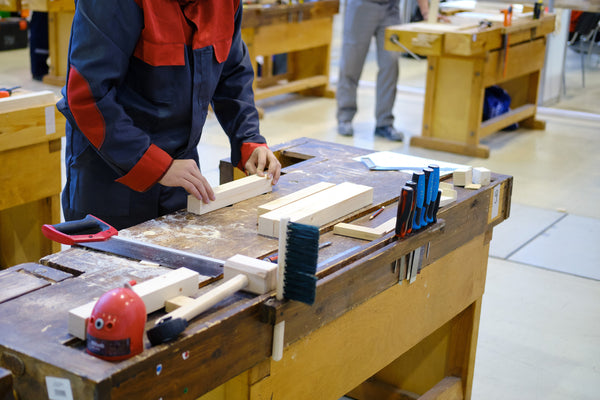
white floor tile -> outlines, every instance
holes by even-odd
[[[550,269],[584,277],[600,280],[600,219],[591,218],[569,215],[559,221],[509,258],[512,261]]]
[[[483,299],[473,389],[473,400],[507,400],[559,399],[596,400],[600,391],[600,289],[600,282],[527,266],[503,260],[490,258],[485,293]]]
[[[490,256],[502,258],[506,258],[525,244],[561,218],[565,217],[564,213],[519,204],[513,202],[511,205],[510,218],[494,228],[493,235],[493,239],[490,245]]]

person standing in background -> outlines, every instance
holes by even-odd
[[[41,12],[36,11],[32,12],[29,24],[30,34],[29,40],[30,50],[30,67],[33,80],[42,81],[43,77],[49,73],[49,67],[47,62],[49,55],[48,26],[48,12]]]
[[[404,134],[393,127],[394,119],[392,111],[396,95],[396,89],[399,72],[399,53],[385,50],[385,30],[388,26],[400,24],[399,0],[347,0],[344,19],[341,61],[336,95],[337,107],[338,134],[345,136],[352,136],[354,132],[352,121],[357,111],[357,88],[372,38],[375,38],[377,50],[377,60],[378,70],[376,84],[376,91],[375,112],[376,122],[374,134],[392,140],[399,141],[403,140]],[[428,13],[428,0],[418,0],[419,7],[422,15],[426,20]]]

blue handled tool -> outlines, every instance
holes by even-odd
[[[429,168],[424,168],[423,172],[425,176],[425,191],[424,198],[423,211],[421,217],[421,226],[424,227],[428,225],[429,221],[427,217],[429,208],[431,204],[436,199],[433,199],[433,192],[432,194],[434,173],[433,169]]]
[[[424,210],[423,208],[425,195],[425,174],[422,172],[414,172],[411,180],[417,183],[416,200],[415,211],[412,228],[416,231],[422,227],[421,221],[423,220],[422,214]]]
[[[431,201],[428,206],[426,219],[428,223],[434,222],[434,211],[436,199],[438,195],[439,184],[440,180],[439,166],[432,164],[427,167],[433,170],[432,183],[430,193],[431,191]]]

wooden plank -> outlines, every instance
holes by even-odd
[[[366,240],[373,240],[383,236],[374,228],[346,223],[339,223],[334,226],[333,232],[334,234]]]
[[[258,214],[259,216],[265,213],[269,212],[286,205],[319,192],[332,187],[336,185],[328,182],[320,182],[318,183],[284,196],[272,201],[262,205],[258,207]]]
[[[372,204],[373,200],[373,188],[368,186],[355,184],[349,182],[345,182],[330,188],[322,191],[310,196],[267,213],[260,216],[258,230],[260,234],[272,237],[278,237],[279,233],[279,220],[283,217],[289,217],[291,222],[295,222],[318,226],[319,227],[342,217],[365,206]]]
[[[396,387],[373,377],[367,380],[347,394],[350,398],[357,400],[383,399],[388,400],[418,400],[419,395]]]
[[[255,90],[255,99],[259,100],[262,99],[286,93],[292,93],[309,89],[321,86],[326,86],[330,79],[324,75],[317,75],[280,84],[266,88],[259,88]]]
[[[346,223],[340,223],[335,225],[333,231],[334,234],[366,240],[374,240],[381,237],[395,229],[396,221],[396,217],[393,217],[384,223],[374,228],[352,224]]]
[[[46,103],[7,112],[0,112],[0,151],[4,151],[16,149],[44,142],[49,142],[61,138],[65,133],[65,118],[56,108],[55,103]]]
[[[0,281],[2,281],[2,290],[0,293],[0,303],[2,303],[23,295],[50,285],[51,283],[47,280],[36,277],[25,272],[20,268],[13,268],[4,271],[0,271]]]
[[[40,106],[44,106],[50,104],[55,104],[58,100],[56,96],[52,91],[45,90],[43,91],[20,93],[16,91],[14,95],[0,99],[0,113],[4,113]]]
[[[421,396],[418,400],[463,400],[464,398],[462,388],[462,383],[460,377],[446,377],[437,384],[432,388]]]
[[[256,54],[263,55],[271,55],[289,52],[304,50],[320,46],[325,46],[331,44],[332,18],[319,18],[305,21],[301,23],[290,23],[261,26],[256,28],[254,45]],[[272,39],[277,37],[277,41]]]
[[[482,158],[488,158],[490,151],[489,146],[481,144],[473,146],[465,144],[460,142],[422,136],[412,136],[410,143],[411,146],[421,147],[436,150],[460,154]]]
[[[48,143],[39,143],[31,146],[1,152],[2,164],[0,175],[0,210],[3,210],[49,197],[60,193],[61,184],[60,163],[60,146],[58,151],[51,149]],[[33,164],[31,160],[37,160]],[[45,168],[39,168],[41,164]]]
[[[513,37],[509,34],[510,45],[508,55],[506,61],[506,75],[503,74],[503,65],[505,57],[504,51],[492,51],[488,53],[488,57],[485,62],[482,74],[483,80],[483,85],[486,87],[497,84],[529,74],[533,73],[542,69],[544,65],[544,61],[546,44],[546,39],[542,38],[518,44],[512,42]],[[526,92],[528,87],[521,87],[520,90]]]
[[[481,125],[479,137],[484,137],[499,131],[502,129],[515,123],[535,115],[537,108],[535,104],[527,104],[511,110],[505,113],[484,121]]]
[[[40,278],[45,279],[53,283],[61,282],[66,279],[72,278],[74,275],[70,273],[46,266],[35,263],[26,263],[18,266],[20,268],[24,271]]]
[[[240,202],[265,193],[272,191],[271,179],[269,179],[265,176],[261,177],[257,175],[251,175],[240,179],[232,181],[213,188],[216,200],[208,204],[206,204],[190,195],[188,197],[188,204],[187,208],[188,212],[194,213],[200,215]]]
[[[179,296],[189,296],[197,293],[200,279],[200,275],[196,272],[185,268],[180,268],[159,276],[135,285],[132,288],[142,299],[146,307],[147,313],[151,313],[164,307],[166,300]],[[96,303],[96,300],[69,310],[68,319],[68,330],[70,334],[85,341],[87,321]]]

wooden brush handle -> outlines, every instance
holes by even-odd
[[[287,242],[287,226],[290,221],[290,217],[281,217],[279,224],[279,230],[278,253],[278,276],[276,290],[276,297],[279,301],[283,299],[284,279],[286,262]]]
[[[234,293],[244,288],[248,285],[248,277],[243,274],[239,274],[223,283],[210,291],[166,315],[160,319],[154,324],[158,325],[162,321],[170,317],[174,319],[181,318],[188,321]]]

